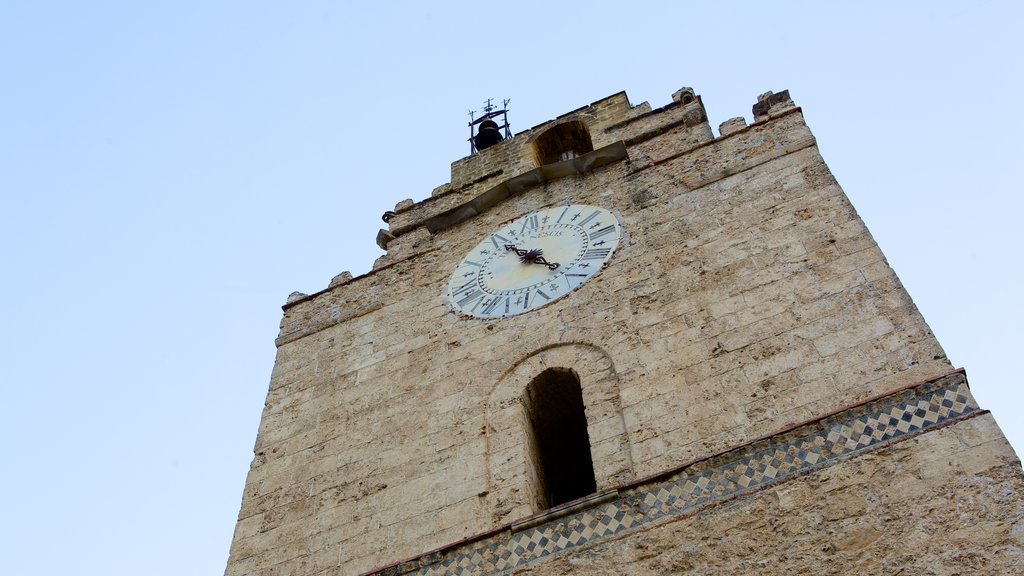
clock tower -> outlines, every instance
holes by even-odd
[[[388,252],[362,277],[341,273],[320,293],[292,295],[285,304],[275,364],[226,572],[227,576],[455,574],[1012,574],[1024,566],[1024,473],[990,413],[973,400],[965,373],[950,362],[819,154],[816,142],[787,91],[758,97],[750,124],[738,117],[711,130],[699,95],[683,87],[661,108],[633,104],[620,92],[512,136],[502,110],[473,122],[470,155],[452,164],[451,182],[389,211],[376,242]]]

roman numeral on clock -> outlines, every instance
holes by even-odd
[[[579,273],[568,273],[563,276],[567,283],[568,288],[571,290],[580,285],[585,281],[589,274]]]
[[[586,224],[591,220],[596,217],[600,214],[600,210],[596,210],[590,214],[582,220],[577,223],[577,225],[582,226]]]
[[[520,234],[526,233],[527,228],[534,230],[538,228],[538,216],[536,214],[524,219]]]
[[[582,257],[581,260],[591,260],[602,259],[606,257],[610,254],[611,250],[610,248],[597,248],[587,250]]]
[[[503,250],[503,245],[510,242],[510,240],[498,234],[491,235],[490,240],[494,246],[498,250]]]
[[[484,292],[478,288],[474,288],[467,294],[457,301],[458,306],[465,308],[466,305],[474,300],[483,296]]]
[[[615,231],[615,225],[610,225],[591,233],[589,237],[591,241],[611,233]]]
[[[501,296],[496,296],[485,304],[482,310],[482,314],[491,314],[502,300],[505,300]]]
[[[472,289],[476,282],[474,278],[457,287],[452,290],[452,295],[457,298],[462,294]]]

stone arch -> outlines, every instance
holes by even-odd
[[[539,508],[550,508],[596,493],[596,484],[580,381],[574,370],[562,368],[548,368],[535,377],[528,386],[522,400],[530,426],[528,476],[534,485],[532,492]]]
[[[531,464],[529,422],[522,399],[528,386],[539,375],[552,368],[571,370],[577,375],[582,393],[597,491],[603,490],[627,483],[633,479],[633,467],[629,442],[621,407],[619,378],[612,360],[604,350],[590,344],[570,343],[546,347],[529,354],[517,362],[499,378],[489,394],[485,411],[487,450],[487,483],[495,521],[501,523],[531,515],[544,510],[543,498],[539,497],[538,480]]]
[[[532,146],[537,164],[541,166],[574,158],[593,151],[593,145],[589,130],[584,122],[577,118],[570,118],[560,122],[542,132],[533,139]]]

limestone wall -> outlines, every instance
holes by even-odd
[[[965,375],[957,371],[644,480],[595,494],[493,532],[374,571],[372,576],[536,573],[553,574],[674,574],[825,573],[1006,574],[1020,564],[1024,507],[1021,491],[1024,472],[987,412],[979,410],[967,387]]]
[[[1021,467],[990,416],[976,418],[819,471],[805,477],[642,532],[590,545],[510,573],[551,575],[580,574],[599,576],[685,574],[809,574],[820,575],[887,574],[1000,576],[1020,573],[1024,505],[1019,493],[1007,488],[1024,484]]]
[[[581,378],[599,491],[664,471],[951,370],[947,358],[821,158],[799,110],[787,99],[778,100],[755,124],[713,140],[698,99],[659,112],[629,107],[622,93],[576,113],[600,120],[591,136],[628,141],[630,159],[529,189],[474,217],[432,235],[415,224],[440,210],[440,197],[404,208],[396,225],[407,231],[388,245],[389,253],[372,272],[286,306],[276,361],[227,570],[228,575],[359,574],[535,514],[518,395],[530,375],[554,365],[575,369]],[[460,317],[449,310],[442,295],[449,275],[466,252],[503,222],[536,208],[562,203],[595,204],[614,211],[626,233],[608,267],[574,293],[528,314],[489,321]],[[781,488],[692,525],[682,521],[650,534],[652,548],[676,538],[702,543],[713,525],[734,526],[723,533],[743,547],[745,525],[768,538],[773,520],[745,518],[749,513],[798,511],[797,497],[812,499],[817,487],[844,486],[831,471],[805,485]],[[508,142],[453,164],[453,189],[505,165],[499,181],[528,166],[525,143]],[[676,553],[629,551],[643,567],[681,561]],[[620,543],[589,553],[612,557],[635,544]],[[927,490],[948,490],[966,480],[945,477]],[[812,528],[826,509],[791,521]],[[888,533],[868,526],[865,539]],[[724,551],[717,562],[737,566]],[[450,194],[454,205],[470,193]],[[820,541],[807,539],[808,552]]]

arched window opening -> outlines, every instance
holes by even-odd
[[[540,135],[534,143],[534,149],[539,165],[544,165],[571,159],[593,151],[593,145],[588,131],[585,125],[579,121],[569,121],[555,126]]]
[[[596,484],[581,388],[578,376],[573,370],[562,368],[549,368],[536,377],[527,387],[523,401],[530,428],[532,453],[530,459],[538,489],[537,502],[544,510],[596,492]]]

